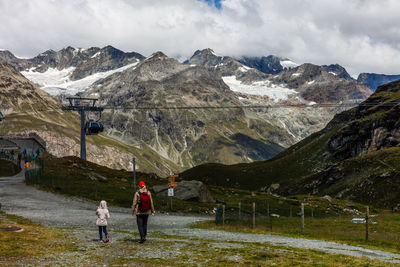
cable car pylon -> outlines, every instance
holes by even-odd
[[[86,142],[85,137],[86,133],[89,134],[96,134],[103,131],[103,127],[101,123],[93,124],[91,122],[88,124],[85,123],[85,112],[101,112],[105,109],[102,107],[97,107],[95,106],[97,99],[93,98],[73,97],[66,97],[69,102],[69,106],[62,107],[63,110],[69,110],[78,111],[81,117],[81,144],[80,155],[81,159],[86,160]],[[93,131],[91,131],[91,124],[93,127]]]

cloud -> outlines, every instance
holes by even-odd
[[[137,0],[40,0],[36,1],[24,0],[14,1],[0,0],[0,48],[7,49],[20,56],[31,57],[48,49],[58,50],[69,45],[77,47],[105,46],[109,44],[126,51],[136,51],[146,56],[160,50],[170,56],[190,57],[195,50],[210,47],[220,54],[233,56],[248,55],[258,56],[273,54],[290,58],[298,63],[309,62],[317,64],[339,63],[348,69],[353,75],[362,72],[373,72],[391,74],[400,74],[400,21],[397,14],[400,9],[400,1],[392,0],[237,0],[206,1],[200,0],[153,0],[149,1]]]

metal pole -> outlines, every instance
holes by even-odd
[[[134,156],[133,159],[133,176],[134,192],[135,195],[136,191],[136,177],[135,164],[136,164],[135,160],[136,160]]]
[[[367,206],[366,209],[366,241],[370,240],[369,239],[369,221],[368,223],[369,219],[369,206]]]
[[[252,205],[252,227],[255,228],[255,202],[253,202]]]
[[[238,213],[239,217],[239,220],[241,220],[241,202],[239,202],[238,205],[239,211],[239,215]]]
[[[86,160],[86,150],[85,133],[85,113],[83,108],[81,108],[79,112],[80,112],[81,118],[81,152],[80,150],[81,159]]]
[[[222,205],[222,224],[224,227],[225,221],[225,205]]]
[[[301,203],[301,229],[303,233],[304,230],[304,203]]]

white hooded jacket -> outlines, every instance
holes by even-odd
[[[98,207],[96,211],[96,215],[98,216],[96,223],[97,226],[107,226],[107,219],[110,218],[110,215],[108,210],[106,201],[102,200],[100,203],[100,206]]]

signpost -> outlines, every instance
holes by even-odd
[[[134,192],[134,196],[136,192],[136,169],[135,171],[136,167],[136,159],[137,158],[133,157],[133,176]]]
[[[174,187],[178,186],[177,185],[175,182],[175,178],[179,177],[178,176],[177,174],[171,174],[171,176],[169,178],[169,182],[168,187],[169,185],[168,192],[168,196],[170,199],[170,209],[172,212],[172,198],[174,195]]]

